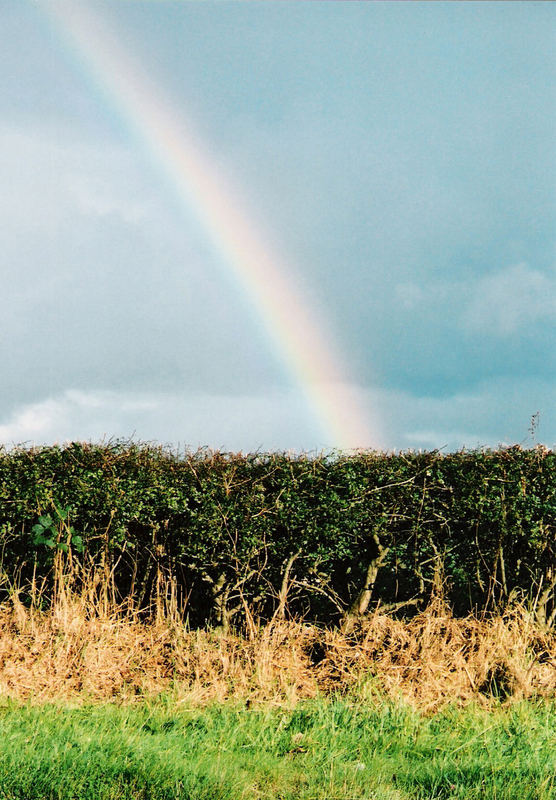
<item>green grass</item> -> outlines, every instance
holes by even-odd
[[[178,706],[168,699],[128,706],[102,705],[74,708],[61,705],[35,706],[8,703],[0,706],[0,799],[5,800],[178,800],[287,800],[384,800],[443,799],[548,800],[556,797],[556,704],[527,702],[487,711],[476,708],[448,709],[427,717],[398,704],[370,705],[346,699],[314,701],[297,706],[294,710],[216,705],[201,709]]]

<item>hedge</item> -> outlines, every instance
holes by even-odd
[[[377,453],[373,451],[322,455],[273,453],[237,454],[203,450],[179,454],[159,446],[118,441],[102,444],[78,443],[38,448],[0,449],[1,600],[17,589],[30,602],[32,587],[43,586],[43,599],[50,597],[55,587],[55,564],[63,564],[75,587],[95,573],[100,579],[98,593],[110,591],[114,603],[132,601],[136,608],[150,610],[169,590],[192,626],[242,624],[251,615],[262,620],[289,614],[329,623],[382,606],[410,612],[440,593],[457,615],[499,609],[515,599],[527,600],[546,623],[554,623],[556,572],[556,453],[540,446],[526,451],[517,446],[491,451]]]

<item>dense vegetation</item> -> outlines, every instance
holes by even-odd
[[[291,615],[329,623],[364,612],[380,603],[384,607],[418,611],[440,592],[456,614],[504,608],[512,599],[527,599],[543,624],[554,624],[556,571],[556,454],[542,447],[526,451],[516,446],[496,451],[466,451],[444,455],[438,452],[387,454],[368,452],[316,456],[275,453],[246,455],[207,452],[179,455],[159,447],[118,442],[98,445],[80,443],[31,449],[0,450],[0,529],[3,598],[8,596],[16,583],[25,594],[40,585],[43,599],[56,591],[55,574],[62,574],[77,589],[85,576],[100,575],[98,592],[110,593],[113,603],[131,599],[136,608],[149,609],[172,596],[191,626],[242,624],[250,618],[265,620]]]
[[[552,800],[556,795],[556,715],[549,705],[525,703],[486,712],[474,707],[458,710],[448,708],[430,718],[395,703],[371,706],[347,699],[303,704],[294,709],[215,706],[199,709],[175,706],[173,702],[122,707],[106,706],[71,708],[6,705],[0,708],[0,796],[6,800],[140,800],[279,800],[434,800]]]
[[[0,452],[0,800],[128,800],[323,799],[551,800],[556,797],[556,710],[554,706],[556,657],[556,454],[546,449],[385,454],[369,452],[324,455],[176,453],[152,446],[117,442],[104,445],[80,444]]]

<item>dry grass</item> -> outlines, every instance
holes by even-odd
[[[87,608],[81,600],[61,592],[50,612],[24,607],[16,595],[0,609],[0,696],[40,702],[54,700],[81,701],[127,700],[170,691],[185,701],[198,703],[242,699],[250,703],[264,702],[293,704],[299,700],[333,692],[355,691],[368,696],[399,697],[424,710],[433,710],[451,701],[462,705],[475,700],[487,705],[497,696],[507,700],[556,695],[556,632],[541,629],[522,606],[502,616],[482,620],[472,617],[457,620],[438,602],[407,622],[377,611],[348,630],[324,630],[304,623],[283,621],[252,628],[248,636],[210,631],[188,631],[175,615],[159,613],[151,622],[140,621],[133,612],[118,609],[110,612]]]
[[[522,605],[505,614],[481,620],[471,616],[461,619],[454,618],[441,602],[437,601],[422,613],[407,622],[394,619],[387,615],[376,613],[358,627],[357,631],[348,637],[332,632],[326,636],[327,660],[321,665],[341,682],[361,681],[369,672],[377,677],[379,688],[390,697],[402,697],[411,704],[425,710],[432,710],[448,703],[464,704],[477,701],[487,705],[495,698],[509,700],[536,697],[554,697],[556,693],[556,632],[541,629]]]

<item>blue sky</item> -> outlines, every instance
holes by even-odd
[[[531,444],[531,416],[539,411],[534,441],[556,444],[556,200],[555,11],[551,3],[198,2],[116,0],[88,4],[174,109],[191,122],[218,172],[231,180],[254,226],[266,232],[340,352],[352,387],[369,413],[379,418],[375,447],[393,449]],[[264,325],[195,218],[180,203],[129,121],[79,58],[42,1],[8,0],[0,9],[0,173],[2,313],[0,361],[0,441],[6,443],[126,437],[192,447],[203,445],[231,450],[320,449],[335,445],[265,336]]]

